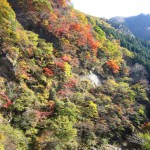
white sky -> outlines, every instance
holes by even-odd
[[[88,14],[99,17],[103,17],[108,18],[116,16],[124,16],[124,17],[128,16],[132,16],[137,15],[141,13],[150,14],[150,0],[71,0],[73,4],[74,8]]]

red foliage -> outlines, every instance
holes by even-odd
[[[61,27],[59,29],[58,27],[55,31],[55,33],[57,36],[61,36],[66,33],[66,32],[65,28]]]
[[[4,104],[3,107],[5,108],[9,108],[10,105],[12,105],[12,103],[10,99],[9,99],[7,95],[1,92],[0,95],[2,98],[3,99],[8,102]]]
[[[76,87],[75,86],[77,83],[78,82],[74,79],[70,79],[70,81],[69,82],[64,84],[63,87],[71,89],[70,88]]]
[[[4,106],[2,107],[9,108],[10,105],[12,105],[12,103],[9,99],[6,104],[2,105]]]
[[[63,96],[66,95],[66,91],[62,90],[61,90],[57,92],[59,93],[58,94]]]
[[[77,80],[75,79],[70,79],[69,83],[73,85],[76,85],[77,84]]]
[[[72,95],[72,91],[71,91],[77,84],[77,83],[76,79],[72,78],[73,79],[70,79],[67,83],[63,84],[63,90],[62,88],[59,92],[58,90],[58,95],[60,96],[64,96],[68,97],[68,96]]]
[[[56,66],[62,68],[60,69],[64,69],[65,65],[64,66],[64,62],[55,62],[55,64]]]
[[[63,44],[62,43],[64,52],[69,52],[72,50],[75,50],[76,52],[77,48],[78,48],[85,47],[83,48],[91,49],[91,54],[95,56],[97,55],[97,50],[99,46],[99,42],[94,38],[94,33],[92,29],[91,25],[87,25],[86,23],[80,21],[79,16],[75,14],[75,12],[68,9],[60,9],[60,7],[65,8],[63,7],[67,6],[69,2],[70,4],[70,0],[57,0],[54,2],[52,2],[53,12],[49,13],[49,15],[47,19],[48,23],[46,25],[47,31],[55,35],[56,37],[60,39],[62,38],[64,43]],[[67,56],[63,56],[62,59],[64,61],[70,62],[72,60]],[[56,62],[56,65],[61,68],[63,68],[63,64],[59,62]],[[33,2],[33,0],[30,0],[31,6]],[[76,53],[73,51],[72,51],[72,53]],[[68,44],[67,42],[68,40]],[[72,43],[73,41],[73,45]]]
[[[50,24],[47,27],[49,32],[51,32],[57,36],[58,38],[65,37],[66,40],[73,41],[74,43],[74,45],[76,45],[80,47],[84,47],[84,46],[91,49],[92,54],[95,56],[97,55],[97,50],[99,46],[99,42],[95,39],[93,34],[92,31],[92,27],[89,25],[84,24],[86,23],[74,22],[70,17],[68,14],[68,18],[71,20],[66,20],[62,14],[61,15],[60,10],[56,9],[55,9],[53,14],[51,14],[49,20]],[[64,50],[66,51],[72,49],[69,44],[65,43],[64,46]],[[65,61],[69,61],[71,60],[67,60],[66,55],[65,58],[61,58]],[[64,2],[63,0],[59,0],[58,3],[60,4]],[[77,16],[76,19],[78,19]],[[75,21],[75,18],[74,19]]]
[[[66,62],[70,62],[71,60],[71,56],[69,54],[65,54],[62,56],[62,60]]]
[[[106,64],[107,64],[107,66],[111,69],[114,74],[115,72],[115,74],[119,72],[120,69],[117,63],[113,60],[109,60]]]
[[[45,67],[44,69],[43,67],[43,72],[49,77],[53,77],[54,75],[53,70],[52,72],[49,68]]]

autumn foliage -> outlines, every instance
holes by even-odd
[[[120,69],[117,63],[113,60],[108,60],[110,61],[107,61],[106,65],[107,63],[107,65],[111,70],[114,74],[118,73]]]
[[[64,70],[65,66],[64,62],[58,61],[55,62],[56,67],[59,67]]]
[[[4,109],[5,108],[10,108],[8,107],[12,105],[12,101],[10,100],[6,94],[1,92],[0,95],[0,96],[6,103],[3,104]]]
[[[46,67],[44,69],[43,67],[43,72],[49,77],[53,77],[54,75],[53,71]]]
[[[69,54],[65,54],[62,56],[62,60],[66,62],[70,62],[71,60],[71,56]]]
[[[63,20],[59,13],[58,15],[56,10],[55,14],[52,14],[49,19],[50,20],[50,24],[48,26],[47,25],[48,31],[53,33],[58,37],[65,37],[66,41],[72,41],[72,39],[75,43],[74,44],[79,47],[86,47],[90,49],[92,54],[92,55],[96,56],[97,55],[97,51],[99,47],[99,41],[96,40],[92,31],[92,26],[88,25],[87,25],[84,23],[77,22],[79,23],[74,22],[74,20]],[[71,49],[68,44],[63,44],[67,46],[63,49]],[[59,19],[58,17],[59,15]],[[75,39],[77,40],[74,40]]]
[[[103,143],[105,143],[121,146],[121,140],[126,144],[125,140],[129,133],[133,133],[138,130],[140,126],[143,131],[150,131],[150,125],[149,118],[147,115],[149,113],[145,104],[149,105],[149,88],[147,80],[148,74],[143,72],[142,77],[134,77],[132,73],[137,73],[137,68],[134,69],[133,63],[127,63],[127,59],[132,62],[132,54],[113,39],[114,35],[112,31],[110,37],[101,26],[101,24],[107,28],[108,23],[101,19],[80,13],[72,8],[69,0],[12,0],[13,7],[5,4],[8,0],[0,0],[0,16],[1,20],[0,27],[0,58],[1,56],[0,65],[0,137],[0,149],[9,149],[10,145],[12,150],[17,148],[20,149],[72,149],[99,149]],[[22,147],[22,143],[16,142],[19,136],[14,136],[14,131],[11,133],[9,129],[5,128],[9,131],[4,133],[1,124],[5,126],[8,124],[14,128],[23,132],[25,138],[26,148]],[[18,23],[13,12],[12,8],[15,8],[18,20],[24,25],[26,30]],[[13,145],[16,143],[20,143],[20,147]],[[12,137],[17,138],[12,142]],[[15,78],[11,79],[12,74]],[[127,73],[127,68],[130,68]],[[22,137],[19,138],[23,141]]]
[[[70,79],[67,83],[63,84],[63,87],[71,89],[69,88],[71,88],[75,87],[77,83],[78,82],[74,79]]]

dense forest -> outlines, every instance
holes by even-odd
[[[106,22],[111,24],[111,27],[105,26],[105,24],[101,22],[96,25],[98,26],[104,30],[108,38],[113,39],[115,39],[114,38],[119,40],[121,46],[126,48],[134,53],[134,62],[137,62],[141,64],[146,67],[149,73],[150,73],[150,43],[149,41],[145,41],[141,39],[137,39],[139,38],[133,36],[126,28],[119,23],[114,22],[107,20],[106,21]],[[121,29],[120,27],[121,25]]]
[[[115,28],[105,20],[86,15],[74,9],[69,0],[0,0],[0,150],[93,150],[105,150],[113,148],[150,150],[150,106],[149,75],[150,71],[149,64],[149,52],[150,44],[138,39],[117,32]]]

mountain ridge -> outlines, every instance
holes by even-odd
[[[110,21],[118,23],[120,23],[125,26],[137,37],[144,40],[150,40],[150,34],[149,30],[150,24],[150,14],[144,14],[142,13],[136,16],[126,17],[114,17],[110,19]]]

